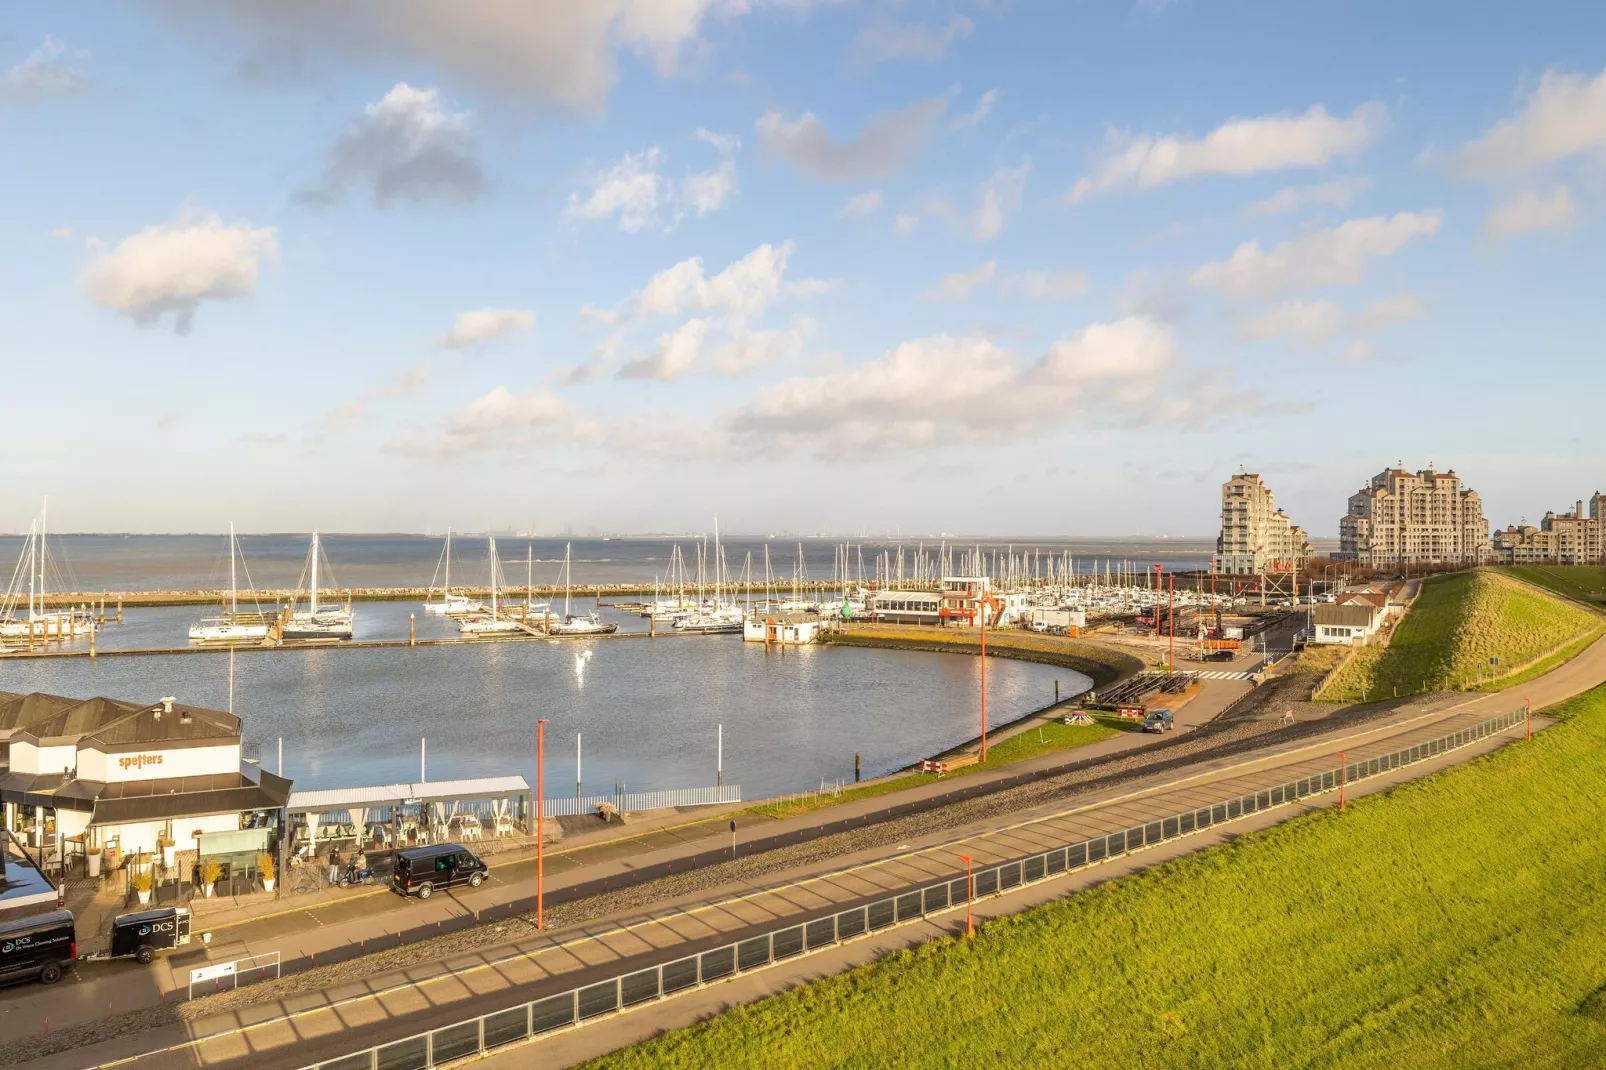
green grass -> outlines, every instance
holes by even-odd
[[[839,1066],[1168,1068],[1173,1067],[1355,1068],[1582,1067],[1606,1065],[1606,841],[1606,687],[1565,704],[1563,724],[1433,777],[1351,802],[1348,814],[1324,810],[983,926],[974,942],[950,937],[725,1014],[590,1064],[608,1070],[758,1066],[786,1070]]]
[[[1563,597],[1587,603],[1606,610],[1606,568],[1595,566],[1510,566],[1501,568],[1500,572],[1528,583],[1551,591]]]
[[[1131,723],[1097,720],[1091,726],[1064,725],[1056,721],[1033,727],[989,747],[987,764],[966,766],[947,774],[947,779],[987,771],[1054,751],[1080,747],[1135,728]],[[938,780],[937,774],[916,773],[846,789],[838,795],[820,795],[751,807],[740,813],[773,818],[791,817],[847,802],[873,797]]]
[[[1563,646],[1576,653],[1582,641],[1600,634],[1606,618],[1490,569],[1429,578],[1387,647],[1362,649],[1316,695],[1321,702],[1372,701],[1432,691],[1506,687],[1564,660],[1554,653]],[[1491,657],[1500,659],[1497,668],[1488,665]]]

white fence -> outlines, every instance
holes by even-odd
[[[742,801],[740,785],[717,786],[649,792],[586,796],[577,798],[547,798],[542,812],[547,817],[575,816],[592,813],[599,804],[607,803],[623,813],[658,809],[712,805]]]

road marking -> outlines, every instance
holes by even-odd
[[[1342,736],[1240,761],[1180,778],[988,830],[956,838],[916,850],[858,864],[785,884],[764,888],[663,915],[613,927],[598,933],[583,934],[545,947],[519,952],[414,981],[410,979],[378,990],[235,1027],[99,1065],[95,1070],[128,1065],[150,1057],[192,1048],[269,1027],[414,990],[443,981],[458,981],[473,974],[556,951],[567,951],[578,957],[572,949],[657,925],[675,933],[669,922],[721,910],[734,914],[735,905],[745,905],[761,897],[804,889],[847,875],[880,868],[977,840],[989,840],[1016,830],[1154,794],[1207,778],[1233,779],[1223,774],[1262,763],[1297,764],[1283,759],[1314,750],[1330,754],[1349,741],[1380,733],[1403,734],[1418,722],[1432,719],[1447,720],[1463,707],[1494,696],[1481,695],[1442,710],[1426,712],[1389,725],[1363,727]],[[552,980],[562,975],[550,972]]]

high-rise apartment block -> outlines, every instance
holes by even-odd
[[[1512,564],[1535,563],[1553,563],[1569,565],[1606,564],[1606,496],[1598,491],[1589,499],[1587,517],[1582,499],[1576,502],[1573,511],[1563,514],[1547,513],[1538,527],[1527,525],[1512,526],[1494,534],[1494,557],[1498,562]]]
[[[1464,486],[1453,470],[1441,473],[1432,467],[1412,474],[1402,468],[1388,469],[1371,478],[1369,485],[1349,498],[1347,515],[1340,520],[1340,552],[1335,558],[1373,567],[1398,563],[1472,565],[1487,561],[1491,552],[1490,532],[1478,494]]]
[[[1312,553],[1310,541],[1302,528],[1294,524],[1283,510],[1276,507],[1272,493],[1258,474],[1239,473],[1222,485],[1221,533],[1217,543],[1217,570],[1230,574],[1248,575],[1303,568]]]

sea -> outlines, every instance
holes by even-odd
[[[1167,571],[1208,568],[1215,540],[1204,538],[975,538],[955,536],[853,538],[735,535],[720,539],[729,575],[763,581],[767,549],[770,575],[789,584],[794,574],[821,581],[839,578],[844,555],[849,577],[874,577],[878,557],[903,552],[905,577],[913,578],[916,554],[924,554],[930,570],[945,549],[959,565],[965,553],[980,554],[989,565],[1008,556],[1035,560],[1041,575],[1050,556],[1060,563],[1068,556],[1078,573],[1163,566]],[[224,590],[230,585],[227,536],[217,534],[52,534],[49,538],[52,589],[89,592]],[[711,560],[712,535],[698,533],[607,537],[533,537],[495,535],[503,576],[511,587],[559,583],[567,547],[572,561],[572,582],[577,585],[630,582],[647,584],[669,577],[674,550],[678,547],[688,574],[694,576],[700,546]],[[445,581],[442,535],[326,533],[321,538],[333,578],[321,577],[321,585],[366,588],[431,586]],[[241,590],[295,588],[303,574],[310,539],[305,533],[239,534]],[[487,585],[489,573],[486,535],[453,535],[452,584]],[[21,562],[24,536],[0,535],[0,563]]]

